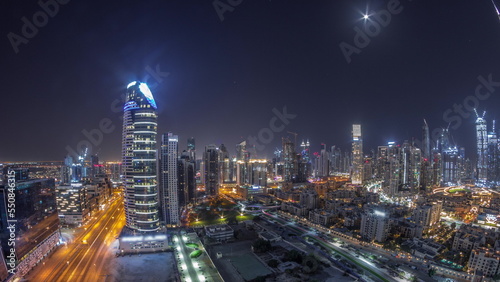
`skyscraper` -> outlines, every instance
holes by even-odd
[[[487,131],[487,126],[486,122],[484,118],[486,112],[483,112],[483,115],[480,117],[475,109],[475,111],[477,118],[475,123],[476,125],[476,139],[477,149],[476,172],[476,179],[480,182],[486,182],[487,178],[487,160],[488,162],[487,155],[488,146]]]
[[[399,157],[401,166],[399,175],[400,179],[399,188],[400,191],[405,191],[416,192],[420,186],[421,161],[422,157],[421,150],[417,148],[405,140],[404,144],[399,149],[400,157]]]
[[[456,146],[443,149],[442,160],[443,158],[443,182],[446,184],[456,184],[460,179],[461,157]]]
[[[311,175],[312,171],[311,167],[312,167],[310,156],[310,143],[308,139],[307,142],[302,141],[301,146],[300,144],[301,150],[300,155],[297,157],[301,160],[299,161],[298,162],[298,182],[305,182]]]
[[[90,173],[89,177],[92,178],[101,173],[103,172],[99,163],[99,159],[97,154],[90,156]]]
[[[302,141],[301,146],[300,144],[301,150],[302,160],[309,163],[310,161],[310,143],[308,139],[306,142]]]
[[[330,172],[330,166],[331,168],[330,160],[331,158],[330,153],[327,149],[326,144],[322,143],[321,146],[320,154],[318,156],[316,160],[316,171],[315,176],[318,177],[328,177]]]
[[[151,92],[146,84],[136,81],[131,83],[127,87],[126,98],[124,108],[123,124],[122,147],[123,182],[125,191],[125,204],[126,226],[137,231],[154,231],[160,229],[159,220],[159,211],[157,181],[157,155],[156,146],[157,124],[156,104]]]
[[[424,124],[422,128],[422,157],[421,172],[421,189],[425,191],[432,187],[432,157],[429,129],[428,124],[424,118]]]
[[[293,142],[287,137],[282,138],[282,144],[283,148],[282,152],[283,170],[283,180],[286,182],[291,182],[295,181],[297,174],[297,167],[295,147]]]
[[[361,124],[353,124],[352,137],[353,140],[352,145],[352,151],[353,155],[352,164],[352,175],[351,173],[352,184],[362,184],[363,172],[363,152],[361,132]]]
[[[230,157],[227,149],[223,143],[219,148],[219,178],[220,176],[219,182],[220,184],[227,183],[232,183],[233,181],[232,161]]]
[[[189,151],[183,151],[178,161],[178,188],[179,208],[182,210],[187,204],[195,201],[196,184],[195,177],[196,172],[195,169],[195,163],[190,157]]]
[[[72,157],[68,155],[64,160],[64,163],[62,167],[61,168],[61,183],[68,184],[71,182],[72,178],[72,173],[73,159]]]
[[[237,161],[241,160],[245,161],[249,159],[249,154],[246,147],[246,141],[242,141],[236,145],[236,159]]]
[[[195,138],[193,137],[189,137],[187,141],[187,151],[189,154],[191,160],[195,162],[195,167],[196,165],[196,153]]]
[[[177,161],[178,157],[178,136],[171,133],[162,135],[161,151],[160,156],[160,199],[162,219],[167,225],[180,225],[180,213],[178,189],[178,165]]]
[[[205,147],[204,158],[203,157],[204,163],[204,172],[205,188],[207,195],[213,196],[218,195],[219,181],[219,150],[214,143]]]
[[[422,143],[423,141],[422,152],[423,158],[429,160],[431,156],[430,144],[430,140],[429,129],[428,125],[425,119],[424,120],[424,124],[422,130],[422,136],[423,138]]]
[[[498,138],[495,126],[495,120],[493,120],[493,125],[492,129],[488,135],[488,151],[487,149],[488,162],[487,179],[489,183],[495,183],[500,181],[500,150],[499,145]]]

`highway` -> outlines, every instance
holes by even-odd
[[[314,234],[309,230],[304,229],[274,215],[267,213],[263,211],[263,215],[268,218],[274,221],[291,230],[299,236],[306,235],[317,242],[325,247],[338,253],[348,260],[352,265],[352,261],[359,266],[361,266],[365,270],[365,274],[375,281],[398,281],[400,280],[393,277],[381,269],[378,268],[370,262],[357,258],[349,252],[343,250],[329,242],[325,241]]]
[[[29,280],[53,282],[58,281],[105,281],[110,273],[106,273],[106,266],[114,255],[113,251],[110,250],[110,245],[118,236],[125,223],[125,217],[123,211],[123,202],[120,198],[118,193],[114,193],[113,200],[103,212],[97,216],[96,220],[83,227],[84,231],[75,236],[75,240],[61,247],[42,265],[36,266],[43,269],[35,269],[32,274],[27,277]]]
[[[407,272],[417,276],[422,281],[435,281],[429,277],[428,278],[427,270],[424,270],[423,262],[418,258],[413,258],[411,261],[406,258],[400,258],[394,257],[394,255],[387,251],[376,248],[370,245],[364,245],[357,241],[341,237],[337,238],[346,243],[354,245],[357,249],[383,257],[401,264],[400,268]],[[349,253],[351,258],[358,262],[360,261],[367,264],[366,266],[375,271],[381,271],[385,275],[389,274],[377,266],[361,257],[355,259],[356,253],[340,248],[340,244],[331,242],[317,236],[310,236],[314,234],[308,229],[306,230],[297,225],[292,221],[282,219],[270,213],[272,220],[279,222],[286,222],[285,226],[290,227],[293,231],[297,228],[302,231],[297,234],[302,234],[302,232],[310,232],[307,236],[316,241],[325,247],[329,248],[341,253]],[[319,229],[324,233],[328,233],[328,229],[321,226],[314,226],[315,230]],[[400,278],[389,276],[390,280],[397,280]],[[411,269],[411,266],[415,267],[420,270]],[[309,222],[303,221],[304,224],[312,224]],[[287,216],[286,214],[282,214],[282,216]],[[419,262],[413,261],[415,260],[420,260]]]

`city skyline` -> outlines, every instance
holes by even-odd
[[[500,0],[476,1],[350,0],[330,1],[280,0],[142,1],[138,2],[46,0],[22,2],[9,0],[0,3],[2,74],[3,97],[0,112],[4,118],[0,151],[0,281],[109,281],[140,280],[198,282],[247,281],[438,281],[500,282],[500,131],[496,123],[500,101]]]
[[[373,148],[388,141],[402,141],[420,137],[421,120],[426,118],[431,130],[452,125],[452,134],[457,142],[470,149],[474,144],[474,113],[469,109],[475,100],[468,99],[484,81],[500,81],[495,64],[499,43],[498,17],[489,1],[462,3],[443,1],[432,3],[400,1],[401,12],[392,15],[390,23],[348,62],[339,47],[342,42],[352,45],[356,27],[363,28],[360,11],[369,10],[377,11],[388,10],[384,1],[354,1],[303,6],[295,2],[265,1],[261,3],[246,2],[226,14],[221,22],[211,2],[204,5],[181,3],[157,3],[152,1],[136,6],[114,7],[113,3],[94,3],[102,8],[89,10],[91,4],[68,3],[60,6],[57,15],[16,53],[7,39],[0,46],[12,71],[5,74],[5,91],[17,95],[7,95],[4,105],[17,105],[27,100],[37,102],[24,104],[24,114],[17,117],[16,123],[7,123],[5,130],[14,133],[16,127],[29,128],[4,141],[5,148],[0,157],[6,161],[49,160],[61,159],[82,140],[88,139],[81,131],[99,129],[100,120],[109,118],[113,131],[105,133],[92,152],[108,160],[119,160],[120,148],[116,144],[120,138],[119,97],[124,94],[124,87],[129,81],[146,79],[155,93],[160,113],[159,132],[176,132],[182,145],[188,137],[194,136],[202,146],[214,143],[231,146],[257,134],[262,128],[266,128],[274,115],[273,109],[297,115],[283,131],[299,132],[298,140],[309,139],[314,152],[322,142],[346,149],[350,146],[350,123],[364,124],[364,148]],[[3,11],[11,11],[2,18],[6,32],[21,33],[23,15],[28,18],[41,8],[37,4],[11,3]],[[103,41],[114,26],[101,23],[119,21],[132,11],[147,11],[153,15],[147,18],[139,17],[115,35],[115,43],[82,49],[73,45],[88,46],[87,40]],[[478,99],[478,111],[486,110],[488,121],[497,117],[492,106],[500,101],[493,91],[488,99]],[[276,135],[261,153],[261,157],[270,158],[275,148],[279,146],[282,136]],[[140,37],[148,45],[134,44],[128,49],[115,45],[128,40],[130,34]],[[85,26],[86,20],[80,18],[82,11],[95,18],[107,13],[103,20]],[[195,36],[187,38],[175,28],[174,21],[193,31]],[[296,17],[297,21],[282,29],[279,24],[288,15]],[[44,136],[35,146],[26,146],[31,135]],[[14,107],[3,106],[2,111],[5,116],[14,116]],[[68,55],[64,56],[50,47],[58,43]],[[39,52],[45,57],[32,64],[30,58]],[[54,62],[50,76],[42,70],[50,62]],[[265,46],[256,45],[258,33],[263,35]],[[151,26],[149,32],[138,32],[138,26]],[[250,15],[261,16],[262,21],[248,21]],[[19,77],[29,78],[31,83],[21,83]],[[160,29],[167,29],[166,36],[157,34]],[[309,38],[308,43],[298,40],[299,36]],[[462,104],[463,115],[454,107]],[[77,28],[70,33],[65,24]],[[73,18],[82,20],[82,24],[73,23]],[[65,34],[68,39],[62,40],[57,34]],[[194,12],[200,17],[186,16]],[[199,50],[193,46],[208,46]],[[203,123],[198,113],[204,113]],[[276,42],[273,36],[283,39]],[[214,101],[215,106],[205,106]]]

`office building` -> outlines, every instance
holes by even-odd
[[[154,231],[159,230],[160,226],[159,221],[159,211],[157,177],[157,155],[156,146],[157,124],[156,104],[152,94],[147,85],[136,81],[129,84],[127,88],[126,99],[124,107],[122,143],[122,154],[123,182],[125,193],[125,204],[126,226],[132,230],[141,231]]]
[[[59,218],[61,225],[72,226],[81,226],[90,216],[90,210],[88,206],[86,187],[81,183],[72,183],[70,184],[58,185],[55,190],[56,194],[56,198],[57,208]]]
[[[487,157],[488,159],[487,164],[488,168],[487,169],[487,179],[488,183],[495,184],[500,182],[500,149],[499,145],[498,138],[495,126],[495,120],[493,120],[493,125],[492,129],[488,134],[488,138]]]
[[[176,226],[180,224],[180,209],[179,202],[178,179],[178,136],[171,133],[162,135],[161,151],[160,156],[160,198],[162,219],[167,226]]]
[[[210,196],[214,196],[218,195],[219,183],[220,176],[219,167],[219,149],[213,144],[212,144],[205,147],[204,158],[203,157],[204,167],[204,181],[206,194]]]
[[[295,182],[297,175],[297,164],[295,148],[294,143],[287,137],[282,138],[282,150],[283,174],[283,181],[288,182]]]
[[[352,167],[351,178],[352,184],[356,184],[358,185],[362,184],[363,176],[363,163],[364,159],[363,150],[363,145],[361,131],[361,124],[353,124],[352,135],[352,152],[353,156],[352,161]]]
[[[195,203],[196,199],[196,186],[195,173],[196,175],[195,166],[195,162],[191,159],[191,155],[188,151],[183,151],[178,161],[178,170],[177,168],[178,176],[178,190],[179,206],[181,210],[186,207],[190,203]]]
[[[191,160],[196,161],[196,153],[195,138],[193,137],[189,137],[187,141],[187,151]],[[196,162],[195,164],[195,170],[196,168]]]
[[[484,183],[487,181],[488,159],[488,145],[487,126],[485,118],[484,120],[485,112],[480,117],[476,110],[476,116],[477,118],[475,123],[476,127],[476,147],[477,151],[476,168],[476,178],[479,182]]]

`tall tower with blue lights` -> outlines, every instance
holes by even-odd
[[[156,147],[157,125],[157,107],[151,91],[145,83],[134,81],[127,86],[126,98],[124,108],[123,123],[122,150],[123,181],[125,193],[125,204],[126,226],[135,231],[155,231],[160,229],[159,216],[159,205],[157,181],[157,152]]]

